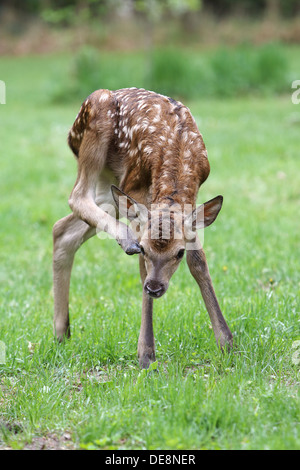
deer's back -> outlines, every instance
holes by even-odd
[[[106,159],[101,166],[112,171],[121,189],[130,194],[146,191],[151,187],[151,199],[159,198],[171,191],[179,194],[191,192],[190,197],[194,197],[200,186],[209,174],[209,166],[204,142],[195,122],[188,108],[181,103],[165,96],[147,90],[134,88],[127,88],[115,91],[103,90],[97,90],[88,97],[82,105],[69,134],[69,144],[75,155],[79,158],[89,158],[87,148],[91,149],[96,148],[100,144],[107,147]]]

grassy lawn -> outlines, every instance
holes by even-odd
[[[66,74],[70,56],[14,58],[0,58],[0,79],[7,83],[7,104],[0,106],[1,119],[0,202],[0,338],[6,345],[6,363],[0,365],[0,448],[34,448],[39,446],[98,449],[295,449],[300,446],[299,367],[293,343],[300,338],[299,214],[300,208],[299,146],[300,106],[292,104],[290,95],[233,99],[201,99],[188,103],[198,123],[208,150],[212,173],[199,194],[199,203],[220,194],[224,195],[224,206],[215,224],[206,229],[204,246],[218,298],[225,317],[234,335],[235,351],[223,354],[217,350],[209,320],[199,291],[184,260],[172,280],[168,292],[162,299],[155,301],[154,325],[159,373],[139,371],[136,350],[140,324],[141,294],[137,257],[127,257],[112,240],[91,239],[77,254],[72,276],[70,306],[72,337],[65,345],[55,345],[52,335],[52,227],[55,221],[69,213],[67,201],[76,177],[76,162],[66,144],[66,137],[81,102],[51,104],[49,98],[54,82]]]

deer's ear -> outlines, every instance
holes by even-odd
[[[197,207],[192,213],[187,216],[188,218],[187,223],[190,224],[193,229],[202,229],[212,224],[215,220],[217,216],[221,209],[223,201],[223,197],[220,195],[212,199]]]
[[[131,222],[138,219],[141,224],[145,223],[148,218],[148,209],[142,204],[141,204],[114,185],[111,186],[112,195],[121,217],[125,217]]]

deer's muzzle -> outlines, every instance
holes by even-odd
[[[162,296],[166,291],[167,290],[167,286],[164,284],[158,281],[153,280],[149,280],[145,282],[144,287],[145,292],[149,295],[154,298],[158,298]]]

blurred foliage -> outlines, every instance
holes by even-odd
[[[85,47],[75,56],[70,75],[67,80],[57,84],[52,96],[54,100],[65,101],[76,99],[83,99],[96,89],[102,88],[115,89],[134,86],[147,88],[172,97],[186,99],[202,98],[215,96],[220,97],[232,97],[250,94],[266,94],[283,93],[289,90],[289,66],[284,50],[279,44],[268,44],[257,48],[249,45],[242,45],[234,49],[222,48],[201,54],[196,51],[190,51],[168,48],[153,49],[150,54],[150,71],[148,71],[148,57],[143,54],[116,54],[100,53],[97,49],[90,47]]]
[[[267,94],[278,93],[286,91],[289,85],[287,61],[283,52],[279,45],[275,44],[268,44],[258,48],[252,48],[248,46],[242,46],[232,51],[226,49],[222,49],[216,52],[211,59],[210,63],[212,74],[211,81],[213,88],[213,94],[218,95],[230,96],[255,92]]]
[[[185,13],[198,11],[201,8],[202,0],[136,0],[133,4],[134,8],[137,12],[141,12],[145,14],[150,20],[155,21],[159,21],[164,14],[170,13],[176,16],[184,15]]]
[[[164,15],[171,14],[176,17],[183,15],[189,12],[194,12],[200,9],[201,5],[201,0],[87,0],[83,2],[78,0],[66,0],[64,1],[51,1],[47,2],[46,7],[40,10],[41,17],[48,23],[57,24],[66,24],[70,25],[90,20],[96,16],[100,17],[116,15],[122,13],[134,15],[135,14],[143,14],[149,21],[156,22],[161,20]]]

